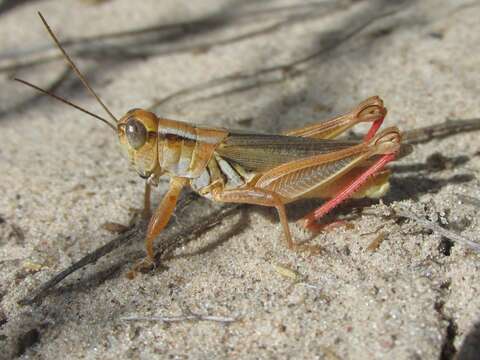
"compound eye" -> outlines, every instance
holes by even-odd
[[[135,149],[138,149],[144,145],[147,139],[147,131],[144,125],[139,121],[131,117],[127,122],[125,126],[125,131],[127,140],[130,146],[131,146]]]

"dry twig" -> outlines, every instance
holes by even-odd
[[[402,137],[404,142],[410,144],[419,144],[428,142],[434,139],[440,139],[460,133],[480,130],[480,118],[473,118],[471,119],[458,119],[456,120],[448,119],[443,123],[425,127],[403,132]]]
[[[128,231],[115,238],[111,241],[90,253],[89,253],[66,269],[60,272],[44,283],[35,289],[22,299],[17,302],[21,305],[29,305],[41,301],[48,291],[50,289],[74,272],[90,264],[94,263],[99,259],[114,250],[128,243],[143,234],[143,230],[139,232],[139,228],[146,229],[146,224],[144,221],[133,227]]]
[[[94,263],[102,257],[116,249],[132,242],[143,238],[145,234],[147,222],[143,219],[135,224],[126,232],[109,241],[108,243],[88,254],[35,289],[29,294],[17,302],[22,305],[29,305],[39,302],[45,297],[49,290],[74,272],[90,264]],[[229,216],[234,214],[241,205],[227,205],[209,216],[202,219],[196,224],[186,228],[161,242],[162,247],[159,251],[161,256],[166,256],[175,249],[185,244],[194,239]],[[187,205],[191,203],[189,195],[185,199],[185,204],[180,204],[178,211],[182,211]]]
[[[477,252],[480,252],[480,244],[455,233],[451,231],[447,230],[443,228],[437,224],[428,220],[419,217],[413,213],[403,208],[395,208],[394,212],[396,216],[403,217],[412,220],[419,225],[427,229],[429,229],[453,241],[455,241]]]
[[[333,2],[329,3],[315,3],[308,3],[237,12],[229,11],[211,15],[197,20],[167,24],[154,25],[123,31],[71,38],[63,38],[62,43],[76,57],[104,58],[109,57],[120,58],[124,60],[137,58],[141,58],[193,51],[197,49],[208,49],[229,44],[267,34],[278,30],[285,26],[290,25],[316,17],[325,16],[348,7],[348,3]],[[32,47],[7,50],[0,53],[0,72],[22,69],[56,60],[61,56],[50,52],[54,45],[36,45]],[[201,35],[212,38],[212,32],[237,26],[238,29],[254,24],[261,24],[263,21],[268,24],[262,28],[251,30],[243,33],[239,30],[234,36],[220,38],[212,41],[204,40]],[[7,61],[7,65],[1,65],[1,61]],[[165,48],[166,43],[174,46]],[[23,61],[11,62],[19,58]],[[28,55],[30,59],[25,60]]]
[[[208,315],[203,315],[194,313],[190,313],[186,315],[172,316],[164,316],[160,315],[156,316],[130,316],[121,318],[121,320],[126,321],[153,321],[169,323],[191,321],[209,321],[222,323],[227,324],[238,321],[238,317],[224,317]]]

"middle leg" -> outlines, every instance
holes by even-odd
[[[213,199],[220,202],[237,203],[244,203],[271,207],[275,207],[278,213],[280,221],[282,225],[287,247],[292,250],[307,251],[314,253],[319,253],[319,247],[310,245],[296,243],[293,240],[289,226],[288,219],[283,199],[277,194],[268,190],[257,188],[252,188],[233,190],[222,190],[219,188],[212,191]]]

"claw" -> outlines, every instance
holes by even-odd
[[[324,224],[320,224],[316,222],[314,217],[310,216],[311,217],[307,216],[300,220],[302,222],[300,225],[309,231],[315,234],[325,231],[330,231],[339,227],[353,228],[353,224],[343,220],[338,220],[328,223]]]
[[[146,257],[136,263],[132,268],[127,274],[127,278],[131,280],[135,278],[138,274],[140,272],[145,273],[151,271],[155,269],[156,265],[154,261],[148,257]]]

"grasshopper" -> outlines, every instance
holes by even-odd
[[[119,119],[115,117],[91,87],[62,46],[42,15],[38,13],[42,22],[66,61],[109,116],[113,123],[76,105],[61,97],[22,80],[17,80],[98,119],[108,125],[117,135],[121,146],[139,176],[145,180],[144,215],[150,216],[150,194],[152,186],[157,186],[159,178],[164,175],[170,178],[169,188],[150,219],[145,240],[146,253],[147,257],[134,267],[132,274],[145,267],[150,268],[155,262],[153,242],[169,222],[182,189],[188,186],[201,195],[218,202],[253,204],[276,208],[280,219],[288,248],[294,250],[307,250],[310,246],[294,242],[290,230],[285,208],[285,204],[304,198],[321,198],[327,200],[322,206],[304,217],[304,227],[319,230],[318,220],[346,199],[352,197],[365,197],[378,198],[385,194],[389,187],[389,172],[384,166],[396,158],[400,150],[401,132],[394,126],[378,132],[387,112],[382,100],[376,96],[367,99],[356,106],[352,111],[340,116],[281,134],[246,133],[227,129],[198,126],[179,121],[162,118],[147,110],[135,109],[129,111]],[[361,141],[337,139],[337,137],[359,123],[371,123],[371,128]]]

